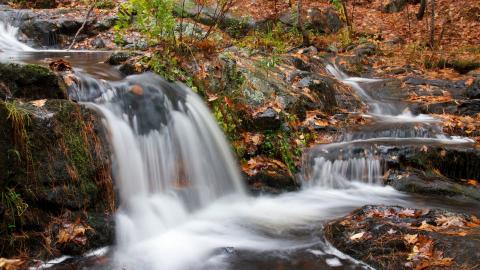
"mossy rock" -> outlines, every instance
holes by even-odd
[[[0,63],[0,98],[21,98],[30,100],[43,99],[67,99],[67,87],[61,78],[46,68],[38,65],[30,65],[8,64]]]
[[[56,99],[33,103],[19,100],[0,102],[0,123],[2,127],[0,134],[0,151],[8,154],[0,156],[0,192],[4,199],[0,200],[0,215],[2,219],[0,226],[0,252],[7,257],[18,256],[22,251],[34,258],[48,258],[66,253],[55,242],[57,236],[52,233],[52,226],[60,221],[75,222],[76,217],[72,217],[67,213],[82,212],[81,219],[85,226],[96,227],[89,224],[88,215],[109,217],[115,206],[113,186],[111,175],[110,151],[106,133],[96,112],[72,101]],[[106,245],[105,239],[97,235],[100,230],[89,231],[85,243],[67,243],[61,247],[67,247],[70,255],[79,255],[91,248],[98,248]],[[19,111],[25,112],[22,117],[12,118],[13,107]],[[29,239],[13,237],[14,235],[25,235]],[[51,242],[46,243],[44,237],[50,237]],[[23,206],[21,213],[16,209]]]

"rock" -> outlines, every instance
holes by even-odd
[[[466,100],[462,101],[460,105],[459,105],[456,113],[461,115],[465,115],[474,116],[479,113],[480,113],[480,99],[475,99],[471,100]]]
[[[375,54],[376,53],[377,53],[378,48],[375,44],[371,43],[365,43],[361,44],[354,49],[354,54],[358,57],[370,56]]]
[[[106,46],[106,45],[103,39],[101,38],[97,38],[95,39],[91,42],[91,46],[94,48],[98,49],[105,48]]]
[[[325,8],[312,8],[308,10],[308,18],[306,23],[308,28],[310,28],[318,33],[335,33],[339,31],[343,27],[343,23],[337,11],[332,7]]]
[[[475,268],[480,260],[480,243],[477,238],[480,231],[480,221],[477,217],[465,214],[450,212],[445,210],[411,209],[394,206],[365,206],[345,217],[329,223],[325,228],[325,238],[341,251],[378,269],[390,270],[427,267],[452,269],[469,268]]]
[[[473,99],[480,99],[480,77],[478,78],[476,78],[472,84],[467,88],[467,93],[466,93],[468,98]]]
[[[57,47],[66,47],[70,44],[74,36],[84,21],[84,16],[74,16],[74,14],[86,12],[83,10],[73,8],[69,9],[68,8],[45,10],[37,11],[29,9],[19,10],[4,6],[0,6],[0,18],[8,22],[19,29],[22,34],[22,41],[36,44],[40,46]],[[105,15],[101,13],[96,16],[91,16],[85,26],[84,31],[78,36],[77,41],[90,36],[94,36],[111,28],[115,23],[117,17]]]
[[[261,156],[248,160],[248,165],[243,169],[247,172],[248,183],[253,193],[279,193],[282,191],[293,191],[298,189],[299,187],[294,178],[285,164],[278,160],[268,158]]]
[[[39,99],[67,99],[67,94],[66,85],[60,77],[50,71],[46,68],[36,65],[0,64],[0,82],[9,92],[12,97],[32,100]]]
[[[398,12],[403,11],[404,8],[409,4],[411,0],[389,0],[384,4],[383,4],[382,8],[381,8],[383,12],[388,13],[394,13]]]
[[[0,208],[9,209],[2,214],[0,226],[0,247],[3,256],[11,257],[26,253],[29,257],[48,259],[62,254],[79,255],[93,248],[99,248],[112,243],[113,226],[109,220],[115,207],[114,190],[111,175],[111,166],[109,145],[106,132],[97,113],[92,110],[65,99],[50,99],[27,102],[18,100],[0,102],[0,151],[6,155],[0,155],[0,192],[15,198],[16,208],[14,212],[1,201]],[[72,227],[78,220],[84,228],[93,228],[78,231],[79,236],[60,240],[60,229]],[[12,233],[26,236],[21,238],[11,237]],[[10,229],[10,224],[16,225]]]
[[[128,52],[115,52],[110,55],[110,57],[105,62],[111,65],[119,65],[124,62],[128,60],[132,55],[132,53]]]
[[[281,122],[279,114],[273,109],[269,107],[265,110],[254,115],[252,121],[253,121],[253,125],[259,130],[274,130],[279,128],[281,124]]]
[[[237,14],[242,12],[242,9],[235,13],[231,12],[228,12],[218,18],[218,12],[219,8],[214,4],[217,2],[210,3],[200,6],[193,0],[176,0],[174,11],[177,16],[181,17],[190,18],[204,25],[216,25],[225,32],[234,37],[241,37],[248,33],[249,30],[256,29],[269,29],[273,22],[268,18],[260,19],[256,19],[246,13],[244,14]]]

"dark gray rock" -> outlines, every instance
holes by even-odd
[[[103,39],[99,38],[94,39],[91,43],[91,46],[94,48],[98,49],[105,48],[106,46],[106,45]]]
[[[281,121],[279,114],[273,109],[269,107],[264,111],[257,114],[253,116],[252,122],[256,129],[261,130],[275,130],[279,128],[282,122]]]
[[[472,84],[467,88],[467,97],[471,99],[479,99],[480,97],[480,77],[478,78],[476,78]]]

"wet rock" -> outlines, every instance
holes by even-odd
[[[67,97],[66,85],[60,77],[50,71],[46,68],[36,65],[0,64],[0,83],[4,86],[3,90],[12,97],[28,99],[32,100],[49,98],[58,99],[66,99]]]
[[[457,113],[461,115],[465,115],[474,116],[479,113],[480,113],[480,99],[475,99],[471,100],[466,100],[462,101],[460,105],[458,106]]]
[[[467,88],[467,97],[471,99],[479,99],[480,97],[480,78],[476,78],[472,84]]]
[[[0,102],[0,151],[7,154],[0,156],[0,192],[13,194],[21,212],[4,212],[0,226],[0,248],[5,256],[18,256],[20,252],[35,258],[50,258],[66,252],[73,255],[79,255],[92,248],[99,248],[111,242],[112,227],[106,222],[100,222],[109,218],[115,207],[114,195],[110,164],[110,152],[106,132],[96,112],[68,100],[43,100],[27,102],[18,100]],[[79,220],[84,228],[93,228],[76,230],[80,237],[62,238],[61,227],[74,225]],[[11,234],[22,234],[27,238],[16,238],[12,241]],[[6,229],[12,222],[16,227]],[[0,204],[5,207],[3,200]]]
[[[343,27],[343,23],[337,11],[332,7],[325,8],[312,8],[308,10],[307,26],[313,30],[318,33],[335,33],[339,31]]]
[[[23,35],[21,35],[23,41],[29,43],[33,43],[43,47],[64,47],[69,46],[73,38],[84,22],[84,16],[74,16],[71,14],[83,13],[83,10],[75,9],[56,9],[36,11],[30,9],[18,10],[2,6],[0,9],[1,12],[0,17],[6,17],[6,21],[18,28]],[[78,36],[77,41],[90,36],[94,36],[111,28],[116,21],[116,17],[105,15],[100,13],[95,16],[91,16],[85,26],[84,31]]]
[[[348,216],[329,223],[325,228],[325,237],[339,250],[378,269],[387,269],[430,268],[441,267],[452,269],[475,267],[480,259],[478,235],[480,231],[480,220],[474,216],[451,212],[444,210],[410,209],[394,206],[366,206],[353,212]],[[472,252],[464,252],[468,249]]]
[[[279,193],[282,191],[292,191],[296,190],[300,187],[296,182],[294,177],[290,172],[287,166],[280,161],[260,156],[250,159],[244,169],[247,175],[248,183],[253,193]]]
[[[392,186],[397,190],[407,192],[419,194],[441,196],[442,198],[451,197],[464,199],[469,198],[480,201],[480,189],[474,186],[468,185],[465,183],[460,183],[444,176],[432,173],[428,173],[418,170],[409,170],[405,172],[400,173],[396,172],[390,172],[386,179],[386,183]]]
[[[111,56],[105,62],[111,65],[119,65],[124,62],[128,60],[132,55],[132,53],[128,52],[115,52],[111,54]]]
[[[253,125],[259,130],[274,130],[279,128],[281,124],[281,122],[279,114],[272,108],[267,108],[267,109],[254,115],[252,121],[253,121]]]
[[[91,42],[91,46],[94,48],[98,49],[105,48],[106,46],[106,45],[103,39],[101,38],[97,38],[95,39]]]

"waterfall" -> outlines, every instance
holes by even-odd
[[[323,239],[322,225],[326,220],[337,217],[365,204],[405,204],[403,196],[390,187],[367,184],[377,182],[380,163],[373,155],[359,155],[337,160],[320,155],[313,158],[315,162],[315,183],[298,192],[255,198],[246,194],[237,163],[234,159],[227,142],[208,109],[200,98],[183,84],[168,82],[154,73],[131,76],[116,82],[96,79],[88,75],[76,72],[78,79],[69,89],[70,98],[98,111],[108,132],[112,151],[114,182],[118,190],[120,205],[116,215],[116,242],[111,269],[175,270],[250,269],[248,253],[261,258],[274,265],[276,258],[289,258],[292,251],[304,252],[308,256],[316,256],[311,261],[321,269],[343,266],[347,269],[369,269],[369,267],[339,252]],[[2,50],[19,50],[21,42],[3,43]],[[47,57],[48,51],[43,51],[41,55]],[[82,66],[80,70],[86,71],[91,70]],[[344,182],[337,182],[343,176]]]
[[[5,51],[34,51],[34,49],[25,44],[21,42],[17,39],[18,32],[18,28],[15,27],[0,21],[0,52]]]

